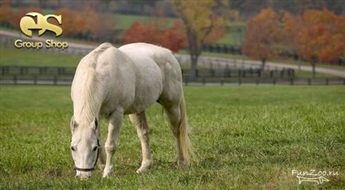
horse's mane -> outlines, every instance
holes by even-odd
[[[77,98],[81,100],[81,104],[82,106],[78,113],[81,121],[79,122],[86,122],[85,125],[89,125],[95,117],[98,118],[99,111],[103,101],[104,85],[97,76],[96,68],[99,55],[107,49],[113,45],[107,43],[103,43],[88,55],[89,58],[86,63],[86,69],[82,76],[84,80],[83,84],[78,84],[83,86],[81,92]]]

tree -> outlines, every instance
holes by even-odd
[[[65,8],[57,10],[55,13],[57,15],[62,15],[63,19],[62,26],[64,35],[74,37],[81,37],[94,40],[113,40],[109,38],[114,30],[114,24],[107,19],[103,18],[101,19],[95,10],[87,6],[82,9],[82,11],[78,12]]]
[[[134,22],[131,26],[125,33],[123,37],[123,42],[125,43],[144,42],[159,45],[169,49],[175,52],[179,51],[182,48],[186,47],[186,40],[185,36],[182,32],[181,27],[181,23],[176,20],[174,24],[171,28],[167,28],[156,23],[146,23]]]
[[[20,24],[19,24],[22,17],[24,17],[27,13],[32,12],[36,12],[41,13],[41,10],[39,8],[35,7],[23,7],[25,8],[20,8],[15,12],[14,12],[12,17],[11,22],[12,27],[17,28],[19,28]]]
[[[345,17],[336,15],[326,9],[321,11],[313,10],[309,10],[305,11],[303,15],[294,17],[288,14],[286,14],[284,18],[285,24],[285,31],[289,37],[287,41],[292,41],[293,47],[300,57],[304,60],[312,62],[313,72],[313,76],[315,76],[315,68],[317,62],[328,62],[328,63],[337,61],[339,57],[343,55],[345,51]]]
[[[7,26],[10,25],[13,14],[13,12],[10,5],[10,1],[9,0],[5,0],[0,2],[0,24],[3,25]]]
[[[244,53],[251,57],[255,59],[260,59],[262,63],[261,69],[263,70],[265,67],[266,61],[271,58],[276,56],[278,52],[277,49],[278,45],[282,42],[282,30],[280,26],[279,18],[276,12],[272,8],[262,9],[258,15],[248,20],[245,41],[243,48]]]
[[[220,8],[225,7],[218,4],[214,0],[193,1],[175,0],[170,0],[175,9],[178,15],[181,19],[184,25],[185,31],[187,38],[188,44],[187,51],[191,57],[191,67],[190,78],[195,79],[197,75],[196,71],[198,59],[202,52],[203,46],[207,43],[207,39],[211,32],[216,28],[220,28],[225,26],[225,18],[221,15]],[[218,36],[218,39],[223,36]]]
[[[85,18],[82,17],[82,15],[72,10],[65,8],[61,9],[60,9],[55,12],[55,15],[62,15],[63,20],[62,25],[63,30],[63,34],[67,36],[76,36],[82,33],[84,30],[85,22],[86,24]]]

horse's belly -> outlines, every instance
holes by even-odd
[[[135,97],[133,102],[131,106],[130,106],[125,110],[125,114],[130,114],[143,112],[146,109],[154,104],[158,99],[162,92],[163,88],[163,77],[159,67],[156,66],[156,68],[147,70],[144,72],[140,72],[143,73],[138,79],[136,83]]]

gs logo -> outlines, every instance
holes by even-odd
[[[25,15],[25,16],[21,18],[20,23],[20,28],[23,33],[27,36],[32,37],[33,34],[32,30],[38,30],[38,36],[40,36],[46,32],[46,30],[48,30],[52,32],[54,32],[57,37],[61,35],[63,31],[61,27],[50,23],[48,21],[49,18],[54,18],[61,26],[62,22],[62,17],[60,14],[59,16],[55,15],[47,15],[43,16],[42,14],[35,12],[30,12]],[[36,24],[34,17],[35,19],[36,17],[37,23]]]

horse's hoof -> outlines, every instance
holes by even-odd
[[[150,168],[152,165],[152,161],[148,161],[144,163],[142,163],[141,167],[135,172],[138,174],[145,172],[149,169],[150,169]]]
[[[189,165],[188,164],[186,161],[182,160],[178,160],[177,163],[177,168],[185,168]]]
[[[101,177],[105,179],[110,177],[110,173],[106,174],[102,174],[104,175]]]
[[[112,169],[113,167],[112,166],[108,168],[106,166],[103,173],[103,176],[101,177],[106,178],[110,177],[111,173],[112,175]]]

